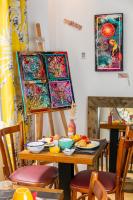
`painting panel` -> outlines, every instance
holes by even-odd
[[[71,76],[69,74],[69,69],[68,62],[67,53],[63,52],[65,53],[60,53],[56,52],[58,53],[49,54],[45,53],[44,55],[46,66],[47,75],[49,80],[60,80],[67,79]]]
[[[70,81],[68,80],[66,81],[53,81],[49,82],[50,93],[51,97],[51,105],[53,108],[64,107],[70,106],[74,100],[73,94]]]
[[[49,95],[48,86],[47,84],[39,83],[27,83],[26,85],[25,83],[24,91],[26,106],[26,110],[30,111],[33,110],[42,109],[50,107],[50,99]]]
[[[107,14],[95,15],[95,70],[98,71],[122,71],[123,69],[123,14],[121,13],[117,13],[115,14]]]
[[[22,67],[24,78],[25,81],[42,80],[45,80],[46,79],[46,75],[45,73],[43,61],[40,55],[21,55],[21,59]]]

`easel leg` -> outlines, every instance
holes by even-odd
[[[50,128],[51,134],[53,137],[55,135],[54,126],[52,115],[52,112],[49,112],[48,115]]]
[[[35,114],[35,139],[37,142],[37,140],[42,138],[43,123],[43,114],[42,113],[40,114]]]
[[[66,136],[68,136],[68,129],[66,120],[65,115],[63,110],[61,111],[60,112],[60,113],[62,121],[64,128]]]

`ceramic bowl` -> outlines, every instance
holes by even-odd
[[[72,148],[72,149],[65,148],[63,151],[64,154],[69,156],[73,154],[75,150],[75,149]]]
[[[59,141],[59,145],[62,150],[64,150],[66,148],[70,149],[72,146],[74,142],[72,139],[68,138],[61,138]]]
[[[44,142],[29,142],[31,143],[27,143],[27,145],[26,145],[28,150],[33,153],[37,153],[41,152],[44,148],[45,145]]]

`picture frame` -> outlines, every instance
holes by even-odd
[[[123,13],[114,13],[110,14],[101,14],[95,15],[95,71],[102,72],[122,71],[123,71]]]
[[[63,52],[57,51],[58,52],[51,51],[53,52],[17,52],[16,56],[17,56],[18,69],[21,89],[23,106],[25,115],[29,114],[54,110],[59,109],[66,109],[71,107],[72,102],[75,102],[70,71],[69,67],[68,56],[67,52]]]
[[[72,94],[71,84],[70,80],[64,80],[62,81],[53,81],[49,82],[50,95],[51,99],[51,107],[53,108],[64,107],[68,106],[72,103],[73,99],[73,92]]]
[[[70,77],[69,66],[67,53],[65,52],[61,53],[63,52],[58,52],[54,53],[45,53],[44,57],[45,59],[46,66],[46,70],[47,76],[49,80],[62,80],[69,79]]]

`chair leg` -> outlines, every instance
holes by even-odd
[[[71,190],[71,200],[76,200],[77,198],[77,191],[73,190]]]
[[[101,155],[101,171],[103,171],[103,158],[104,152],[102,150]]]
[[[121,200],[124,200],[124,192],[122,190],[120,196],[121,194]]]
[[[57,178],[54,183],[54,187],[55,189],[59,189],[59,179]]]
[[[117,189],[115,195],[115,200],[121,200],[121,194],[120,189]]]
[[[77,164],[74,165],[75,173],[76,174],[79,172]]]

